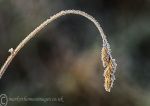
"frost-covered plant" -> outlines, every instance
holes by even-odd
[[[60,17],[63,16],[70,14],[73,14],[82,16],[93,22],[94,24],[97,28],[102,38],[103,42],[103,46],[101,52],[101,59],[103,63],[104,69],[105,67],[104,73],[104,75],[103,73],[105,79],[104,86],[106,91],[110,92],[111,89],[113,85],[113,83],[115,79],[115,78],[114,74],[116,69],[117,63],[116,65],[115,59],[113,59],[111,55],[111,51],[110,46],[106,38],[106,36],[103,31],[103,30],[100,25],[96,20],[95,18],[88,14],[82,11],[78,10],[66,10],[62,11],[52,16],[48,19],[45,21],[31,32],[26,38],[22,40],[18,46],[14,49],[13,48],[9,49],[10,55],[7,59],[3,65],[0,70],[0,78],[1,78],[7,68],[17,54],[25,45],[26,44],[34,37],[38,34],[37,33],[47,26],[47,25]]]

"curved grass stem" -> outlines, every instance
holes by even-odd
[[[92,22],[93,22],[96,27],[98,30],[102,38],[103,42],[103,47],[107,48],[106,54],[108,55],[110,60],[112,60],[111,52],[109,44],[103,31],[103,30],[100,25],[96,20],[95,18],[88,14],[82,11],[78,10],[66,10],[59,12],[56,14],[52,16],[48,19],[45,21],[31,32],[30,34],[25,37],[26,38],[22,40],[17,47],[13,50],[13,48],[12,48],[8,51],[10,51],[10,57],[9,55],[7,59],[1,68],[0,71],[0,78],[1,78],[9,65],[20,50],[34,37],[43,29],[50,23],[62,16],[68,15],[69,14],[73,14],[82,16],[86,18]],[[104,63],[105,60],[102,59],[103,63]],[[105,68],[108,65],[104,65]],[[103,57],[105,57],[104,55]],[[115,65],[114,67],[116,67]],[[110,74],[112,74],[111,72]]]

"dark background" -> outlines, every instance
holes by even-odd
[[[9,67],[0,81],[0,94],[5,94],[9,97],[30,97],[34,98],[41,97],[63,97],[64,101],[63,103],[57,102],[49,102],[45,103],[41,102],[9,102],[7,106],[87,106],[150,106],[150,31],[150,0],[0,0],[0,64],[3,64],[9,54],[8,51],[11,48],[15,48],[19,43],[23,39],[36,27],[50,16],[62,10],[71,9],[78,9],[87,12],[96,18],[100,23],[106,35],[111,46],[113,58],[114,57],[118,65],[116,73],[116,78],[113,88],[109,94],[104,90],[103,83],[103,69],[100,57],[100,50],[102,46],[102,40],[97,30],[93,24],[83,17],[74,15],[66,16],[61,18],[49,25],[39,33],[37,37],[31,40],[18,54]]]

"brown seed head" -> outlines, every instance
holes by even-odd
[[[105,67],[109,64],[110,58],[108,54],[108,49],[105,47],[103,47],[101,51],[101,57],[103,64],[104,68]]]
[[[104,71],[104,75],[105,81],[104,86],[106,90],[106,91],[110,92],[111,87],[112,89],[114,79],[113,78],[113,70],[112,61],[111,59],[108,65]]]
[[[110,92],[111,89],[113,85],[113,83],[115,79],[114,74],[116,65],[115,61],[111,58],[109,53],[108,48],[104,47],[103,46],[101,53],[101,57],[103,64],[103,65],[105,68],[104,73],[104,77],[105,81],[104,82],[104,86],[106,91]]]

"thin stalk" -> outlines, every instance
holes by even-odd
[[[103,47],[105,47],[109,50],[107,52],[110,57],[111,60],[112,58],[110,50],[110,47],[105,35],[103,31],[103,30],[100,25],[96,20],[95,18],[88,14],[82,11],[78,10],[65,10],[60,12],[59,12],[56,14],[52,16],[41,24],[36,28],[20,42],[18,46],[13,50],[13,48],[12,48],[9,50],[11,54],[10,55],[7,59],[3,65],[0,70],[0,78],[2,77],[7,68],[14,58],[23,47],[34,37],[43,29],[49,24],[55,20],[61,17],[62,16],[68,15],[69,14],[73,14],[82,16],[86,18],[92,22],[93,22],[96,27],[98,30],[102,38],[103,42]]]

